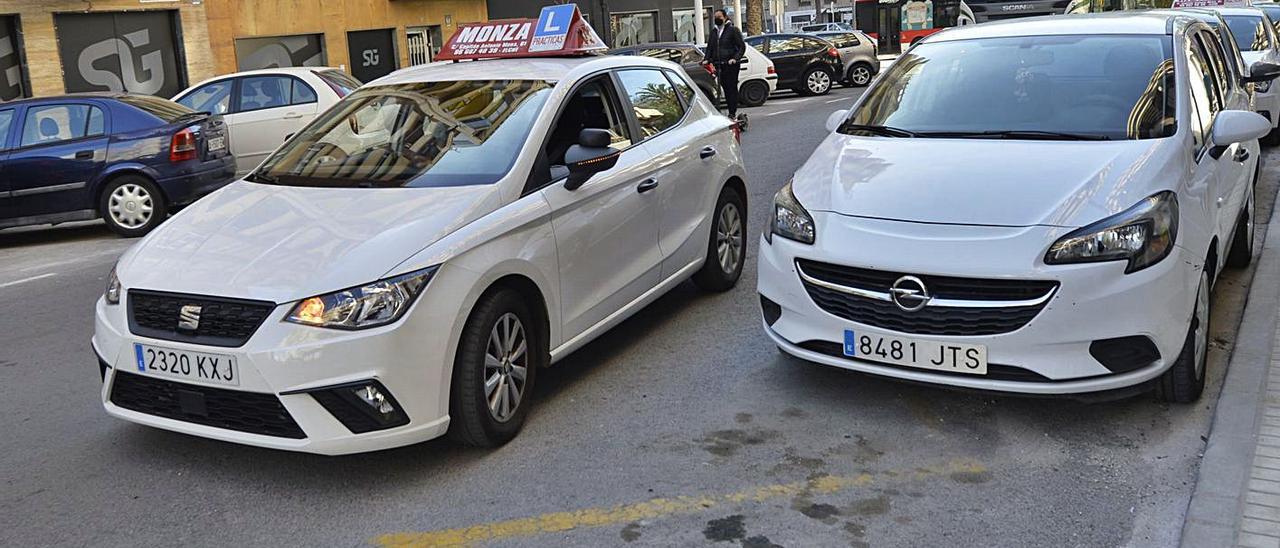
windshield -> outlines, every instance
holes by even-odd
[[[140,95],[120,95],[117,100],[153,115],[167,123],[171,123],[194,112],[192,109],[172,101],[152,96]]]
[[[333,107],[274,153],[251,177],[254,182],[298,186],[351,187],[416,187],[490,184],[504,177],[513,164],[553,86],[549,81],[454,81],[387,85],[360,89]]]
[[[315,74],[329,85],[340,97],[344,97],[360,87],[362,85],[360,81],[345,73],[337,70],[330,69],[316,72]]]
[[[1174,79],[1170,36],[1143,36],[1080,35],[1010,37],[921,43],[893,64],[839,130],[846,134],[883,135],[887,132],[865,126],[888,126],[896,131],[890,136],[1095,139],[1145,139],[1172,135],[1176,129]]]
[[[1263,51],[1271,48],[1269,36],[1266,30],[1263,17],[1259,16],[1239,15],[1223,16],[1237,44],[1242,51]]]

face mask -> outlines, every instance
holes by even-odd
[[[725,23],[725,19],[717,17],[714,21],[716,26],[723,26]]]

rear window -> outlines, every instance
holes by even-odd
[[[138,95],[125,95],[118,97],[119,101],[153,115],[167,123],[172,123],[183,117],[191,114],[196,111],[172,101],[152,96]]]
[[[359,80],[341,71],[330,69],[316,72],[317,76],[319,77],[332,87],[339,96],[344,97],[359,88],[362,84]]]
[[[824,34],[819,36],[833,43],[838,48],[848,48],[860,45],[860,41],[856,35],[851,33],[845,33],[830,35]]]
[[[1263,51],[1271,48],[1269,36],[1262,16],[1223,16],[1241,51]]]

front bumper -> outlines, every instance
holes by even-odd
[[[391,325],[360,331],[343,331],[309,327],[281,321],[295,303],[279,304],[244,345],[234,348],[207,346],[139,336],[130,332],[127,315],[129,294],[125,293],[119,305],[108,305],[100,298],[96,308],[96,327],[92,345],[103,367],[102,403],[107,413],[132,422],[203,437],[261,447],[333,455],[373,451],[422,442],[443,435],[449,427],[448,398],[455,340],[452,315],[428,314],[425,310],[462,310],[472,276],[466,269],[442,267],[403,319]],[[144,376],[203,390],[224,389],[277,400],[300,430],[302,436],[268,435],[204,424],[198,419],[183,420],[129,409],[113,403],[112,394],[118,375]],[[356,434],[309,391],[370,381],[381,384],[408,418],[408,424]],[[232,356],[236,359],[240,377],[238,387],[167,377],[139,371],[134,351],[135,342],[163,348]]]
[[[772,244],[760,239],[758,290],[761,296],[778,305],[766,318],[765,331],[785,353],[826,365],[905,380],[988,391],[1048,395],[1109,391],[1144,384],[1162,374],[1180,353],[1187,332],[1197,280],[1199,260],[1179,248],[1157,265],[1125,276],[1123,263],[1098,263],[1049,267],[1039,263],[1046,247],[1065,230],[1044,227],[1016,228],[939,226],[857,219],[812,211],[819,230],[815,246],[775,237]],[[902,273],[993,279],[1051,280],[1060,284],[1050,300],[1027,324],[1007,332],[982,336],[922,335],[853,322],[818,307],[797,273],[796,258]],[[944,342],[987,345],[988,363],[1029,375],[998,378],[942,372],[856,360],[822,349],[841,344],[846,328]],[[1161,356],[1147,365],[1117,373],[1103,365],[1089,351],[1093,342],[1129,336],[1147,337]]]

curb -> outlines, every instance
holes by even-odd
[[[1280,237],[1270,237],[1280,232],[1280,215],[1273,213],[1264,236],[1264,242],[1250,286],[1245,309],[1212,422],[1194,490],[1187,509],[1180,545],[1184,547],[1233,546],[1237,542],[1236,532],[1243,510],[1257,442],[1257,433],[1265,397],[1277,326],[1277,306],[1280,301]]]

